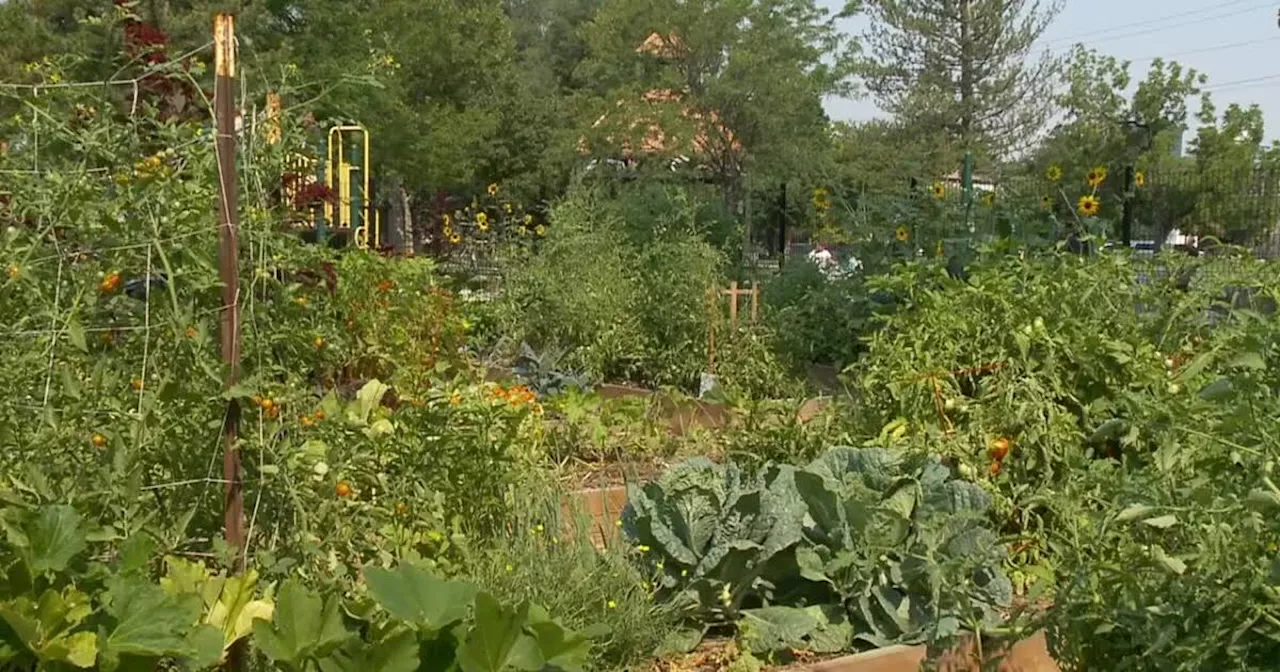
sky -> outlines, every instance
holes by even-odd
[[[1065,54],[1077,41],[1112,56],[1133,61],[1129,70],[1135,81],[1143,79],[1152,58],[1159,57],[1177,61],[1208,75],[1207,89],[1220,113],[1229,103],[1258,104],[1265,111],[1267,140],[1280,139],[1280,27],[1277,16],[1279,0],[1065,0],[1063,9],[1038,43],[1041,48]],[[833,119],[859,121],[883,115],[870,100],[828,99],[827,111]],[[854,35],[865,31],[867,21],[855,18],[841,21],[841,29]],[[842,8],[844,0],[817,0],[834,12]],[[1190,101],[1193,115],[1199,101]]]

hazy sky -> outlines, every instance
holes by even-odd
[[[1040,43],[1055,52],[1066,52],[1076,41],[1121,59],[1133,60],[1130,70],[1136,81],[1144,77],[1152,57],[1164,57],[1205,72],[1215,105],[1220,112],[1231,102],[1260,104],[1266,115],[1267,139],[1280,139],[1280,27],[1277,23],[1278,0],[1066,0],[1063,9]],[[862,120],[881,114],[869,100],[830,100],[826,108],[835,119]],[[848,32],[859,33],[865,29],[865,20],[846,20],[841,26]],[[835,12],[843,6],[843,0],[817,0]]]

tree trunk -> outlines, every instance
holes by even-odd
[[[417,249],[410,196],[404,187],[401,184],[397,189],[398,200],[403,214],[403,231],[401,244],[402,252],[411,254],[416,253]]]

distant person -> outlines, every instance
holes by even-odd
[[[819,244],[808,254],[809,261],[814,264],[825,273],[828,273],[838,265],[834,255],[825,245]]]

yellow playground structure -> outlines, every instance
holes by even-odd
[[[318,180],[334,195],[306,216],[306,224],[315,230],[317,242],[322,244],[331,235],[342,235],[361,249],[380,249],[382,245],[381,216],[372,203],[370,145],[368,130],[359,125],[339,125],[329,129],[317,159],[296,154],[293,164],[304,179],[286,187],[286,197],[292,198]]]

